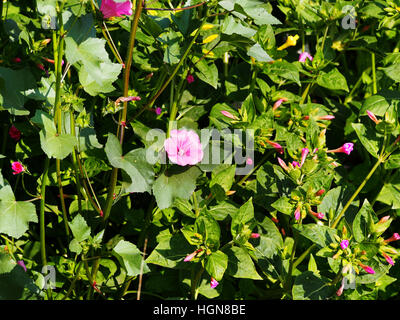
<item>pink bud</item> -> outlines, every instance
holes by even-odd
[[[13,59],[13,62],[17,63],[21,63],[22,60],[20,59],[22,58],[16,57]]]
[[[275,110],[284,102],[285,102],[289,100],[286,98],[281,98],[279,99],[275,102],[273,106],[273,110]]]
[[[383,217],[379,220],[378,224],[381,224],[389,220],[390,218],[390,216],[388,215]]]
[[[252,165],[253,163],[253,161],[249,156],[246,160],[246,164],[248,165]]]
[[[385,240],[383,240],[387,243],[394,241],[396,241],[400,239],[400,235],[397,233],[395,233],[392,235],[393,236]]]
[[[342,283],[340,287],[336,292],[337,297],[338,296],[341,296],[343,292],[344,288],[344,281],[342,281]]]
[[[194,258],[197,253],[195,250],[194,252],[190,254],[185,257],[184,262],[186,262],[190,261]]]
[[[12,165],[12,170],[14,171],[13,174],[14,175],[18,174],[24,171],[25,171],[25,169],[21,163],[17,161],[18,162],[13,162]]]
[[[304,148],[302,149],[301,160],[300,167],[302,167],[309,152],[309,149],[308,148]]]
[[[349,241],[347,240],[342,240],[340,244],[340,245],[342,249],[343,250],[344,250],[348,247],[349,243]]]
[[[279,165],[286,171],[290,170],[289,169],[285,162],[279,157],[277,157]]]
[[[336,117],[332,115],[326,115],[325,116],[321,116],[320,115],[319,120],[332,120]]]
[[[382,253],[382,254],[386,260],[390,265],[394,265],[394,262],[392,258],[388,255],[384,253]]]
[[[326,192],[324,191],[326,190],[322,189],[318,191],[317,191],[315,195],[318,196],[320,196],[324,194]]]
[[[216,288],[219,284],[218,281],[217,281],[213,278],[211,278],[211,280],[210,285],[212,289]]]
[[[281,145],[275,142],[272,142],[268,140],[266,140],[266,142],[276,149],[277,152],[281,154],[283,154],[283,149]]]
[[[255,239],[260,237],[260,234],[258,233],[251,233],[250,238],[254,238]]]
[[[326,152],[339,153],[344,153],[348,155],[352,152],[354,144],[352,143],[346,143],[341,147],[333,150],[329,150]]]
[[[21,266],[24,270],[26,273],[27,269],[25,265],[23,260],[19,260],[18,262],[17,260],[17,264]]]
[[[222,110],[221,113],[225,116],[229,118],[234,120],[238,120],[238,118],[230,113],[229,111]]]
[[[318,213],[317,214],[317,218],[319,219],[323,219],[325,215],[323,215],[325,214],[320,212]]]
[[[194,78],[193,75],[189,74],[188,74],[186,78],[186,79],[189,85],[190,84],[194,82]]]
[[[300,220],[301,214],[301,206],[298,206],[295,211],[294,214],[295,219],[296,221]]]
[[[294,168],[299,167],[300,169],[300,164],[296,161],[292,161],[292,163],[291,163]]]
[[[375,114],[368,110],[366,111],[368,116],[371,120],[375,122],[376,125],[377,123],[378,125],[379,121],[376,117]]]
[[[309,120],[310,117],[307,115],[305,116],[303,116],[303,120]]]
[[[9,130],[9,133],[10,137],[16,141],[18,141],[21,137],[21,132],[13,125],[12,125]]]
[[[375,272],[372,268],[361,263],[358,264],[368,273],[371,274],[375,274]]]
[[[157,115],[160,115],[162,113],[162,109],[160,107],[156,107],[155,111]]]

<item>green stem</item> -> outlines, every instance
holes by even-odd
[[[372,69],[373,85],[373,94],[377,94],[377,89],[376,72],[375,54],[375,53],[372,52],[371,55],[371,65]]]
[[[339,215],[330,227],[335,228],[340,221],[351,204],[352,202],[360,192],[368,181],[379,166],[384,160],[384,157],[380,157],[375,164],[368,174],[364,179],[357,189],[353,194],[346,204],[343,208]]]
[[[316,246],[316,244],[312,244],[307,250],[303,252],[301,256],[295,261],[294,261],[293,265],[293,269],[296,269],[297,267],[307,256]]]
[[[44,214],[45,208],[45,195],[47,183],[47,176],[49,165],[50,160],[47,156],[46,158],[44,171],[42,175],[41,190],[40,214],[40,238],[41,256],[42,264],[43,266],[47,265],[46,253],[45,240],[45,218]]]
[[[80,274],[80,270],[83,264],[83,263],[81,260],[78,264],[77,271],[76,269],[76,274],[67,292],[62,299],[63,300],[67,299],[71,293],[74,287],[76,282],[78,279]],[[56,297],[57,299],[57,296]]]
[[[199,271],[198,271],[195,275],[193,270],[193,274],[191,284],[191,294],[192,300],[197,300],[198,292],[198,285],[202,275],[204,268],[201,266]]]
[[[74,169],[75,179],[77,189],[78,203],[78,210],[81,215],[82,213],[82,206],[81,185],[77,162],[77,154],[75,146],[72,152],[72,161]],[[70,117],[71,133],[74,137],[76,136],[75,127],[75,122],[74,115],[73,111],[70,111]]]
[[[284,287],[287,291],[289,291],[291,286],[292,276],[293,271],[294,267],[294,260],[297,244],[297,235],[295,235],[294,239],[294,243],[292,249],[289,265],[288,273],[285,280]]]

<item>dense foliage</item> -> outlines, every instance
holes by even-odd
[[[133,1],[119,0],[9,0],[0,2],[0,105],[1,109],[0,242],[0,299],[308,299],[393,299],[398,296],[400,271],[398,261],[400,197],[399,105],[400,101],[400,1],[244,0]]]

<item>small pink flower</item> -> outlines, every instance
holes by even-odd
[[[260,237],[260,234],[258,233],[251,233],[250,238],[254,238],[255,239]]]
[[[166,151],[171,162],[175,163],[181,166],[192,165],[199,163],[203,157],[203,152],[201,143],[199,137],[195,131],[183,129],[179,130],[173,129],[175,130],[171,130],[169,138],[164,141],[164,147]]]
[[[17,161],[18,162],[13,162],[12,165],[12,170],[14,171],[13,174],[14,175],[18,174],[24,171],[25,171],[25,169],[21,163]]]
[[[376,123],[374,124],[378,124],[380,122],[376,117],[374,113],[368,110],[366,111],[369,118],[374,122]]]
[[[277,157],[279,165],[286,171],[290,170],[289,169],[285,162],[279,157]]]
[[[16,57],[14,59],[13,57],[13,62],[17,63],[21,63],[22,60],[20,59],[22,58]]]
[[[308,148],[304,148],[302,149],[301,160],[300,167],[302,167],[309,152],[309,149]]]
[[[101,3],[100,10],[103,14],[104,18],[107,19],[113,17],[119,17],[123,15],[128,15],[128,16],[132,15],[132,5],[130,1],[120,2],[116,2],[112,0],[102,0]]]
[[[266,140],[266,142],[276,149],[277,152],[281,154],[283,154],[283,149],[281,145],[275,142],[272,142],[268,140]]]
[[[343,292],[344,288],[344,281],[342,281],[342,283],[340,287],[336,292],[337,297],[338,296],[341,296]]]
[[[379,220],[378,224],[381,224],[389,220],[390,218],[390,216],[388,215],[383,217]]]
[[[348,247],[349,243],[349,241],[347,240],[342,240],[340,243],[340,245],[342,249],[343,250],[344,250]]]
[[[284,102],[285,102],[289,100],[286,98],[281,98],[279,99],[275,102],[273,106],[273,110],[275,110]]]
[[[384,253],[382,253],[382,254],[387,262],[391,265],[394,265],[394,261],[393,260],[390,256]]]
[[[246,164],[249,165],[253,165],[253,159],[249,157],[246,159]]]
[[[375,271],[373,270],[374,269],[361,263],[358,264],[368,273],[371,274],[375,274]]]
[[[392,235],[393,236],[385,240],[383,240],[387,243],[398,240],[400,240],[400,235],[397,233],[395,233]]]
[[[21,137],[21,132],[13,125],[12,125],[9,130],[9,133],[10,137],[16,141],[18,141]]]
[[[155,112],[158,116],[159,115],[162,113],[162,109],[160,107],[156,107]]]
[[[336,117],[332,115],[324,115],[326,116],[321,116],[317,119],[322,120],[332,120]]]
[[[193,75],[189,74],[188,74],[186,78],[186,80],[188,83],[189,84],[193,83],[194,82],[194,78]]]
[[[239,119],[228,111],[222,110],[221,113],[225,116],[229,118],[234,120],[238,120]]]
[[[216,288],[219,284],[218,281],[217,281],[213,278],[211,278],[211,280],[210,285],[212,289]]]
[[[314,212],[311,210],[309,211],[310,213],[311,214],[319,219],[323,219],[325,215],[324,214],[320,212],[318,213]]]
[[[307,58],[311,61],[313,60],[313,57],[307,52],[302,52],[299,56],[299,60],[297,61],[301,62],[305,62]]]
[[[18,262],[17,260],[17,264],[21,266],[24,270],[26,273],[27,269],[25,265],[23,260],[19,260]]]
[[[341,147],[333,150],[329,150],[326,152],[339,153],[344,153],[348,155],[352,152],[354,144],[352,143],[346,143]]]

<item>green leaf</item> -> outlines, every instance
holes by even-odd
[[[16,201],[16,200],[10,185],[7,184],[0,189],[0,213],[0,233],[4,233],[12,237],[17,239],[21,237],[29,228],[29,222],[38,222],[35,205],[30,202],[20,201]]]
[[[248,49],[247,54],[247,55],[252,57],[256,60],[260,62],[266,62],[273,61],[273,60],[266,52],[261,46],[258,42]]]
[[[247,239],[250,235],[252,226],[255,222],[254,217],[254,209],[251,197],[246,203],[242,205],[239,209],[232,217],[231,232],[233,239],[237,239],[239,235],[247,236]]]
[[[209,275],[218,281],[222,279],[226,269],[227,269],[228,263],[228,256],[224,253],[223,252],[218,250],[218,251],[212,253],[207,257],[207,261],[205,265],[205,268]]]
[[[243,248],[234,246],[230,248],[225,251],[228,257],[228,266],[226,272],[235,278],[241,278],[257,280],[262,280],[261,276],[257,272],[254,264],[250,256]]]
[[[254,19],[254,23],[260,26],[265,25],[274,25],[281,24],[281,22],[271,14],[269,13],[267,4],[263,2],[259,1],[251,0],[238,0],[234,3],[239,5],[243,8],[244,12],[253,19]]]
[[[367,240],[372,231],[373,225],[373,217],[375,214],[370,204],[366,198],[360,210],[355,217],[353,224],[353,236],[357,242],[361,242]]]
[[[234,181],[235,175],[236,165],[220,165],[213,170],[212,174],[212,178],[210,182],[210,187],[211,191],[218,201],[223,201],[226,197],[226,192],[230,190]]]
[[[94,96],[100,93],[107,93],[114,90],[112,84],[118,77],[122,68],[121,64],[112,63],[105,48],[105,39],[89,38],[78,45],[72,37],[65,37],[65,43],[66,47],[65,51],[67,60],[72,64],[77,67],[79,75],[79,80],[86,92],[93,96]]]
[[[325,72],[321,72],[317,79],[316,83],[322,87],[332,90],[343,90],[347,92],[349,92],[346,79],[338,70],[336,67],[329,72],[327,73]]]
[[[391,206],[392,206],[392,209],[400,209],[400,175],[398,171],[391,179],[390,183],[385,183],[378,196],[376,200]]]
[[[170,64],[174,64],[178,63],[181,57],[181,53],[180,52],[181,46],[180,41],[181,37],[179,34],[172,30],[168,32],[163,34],[162,35],[159,39],[164,45],[165,48],[163,61],[166,63]]]
[[[14,260],[10,259],[10,255],[0,252],[0,300],[19,300],[35,299],[33,298],[39,299],[40,290],[33,282],[29,277],[21,266],[17,265]]]
[[[218,76],[218,70],[215,64],[213,63],[208,64],[206,60],[204,59],[202,60],[194,60],[195,65],[198,70],[195,73],[198,78],[211,86],[215,89],[217,90],[219,77]]]
[[[131,181],[127,183],[125,181],[124,186],[126,192],[150,192],[154,177],[153,167],[146,159],[146,151],[142,148],[135,149],[122,156],[122,148],[115,134],[109,133],[105,147],[105,151],[108,159],[113,167],[123,169],[130,177]]]
[[[330,280],[326,278],[314,273],[310,271],[305,271],[296,277],[292,291],[293,299],[296,300],[325,300],[329,298],[333,295],[335,291],[335,287],[330,285]]]
[[[215,251],[219,248],[221,232],[218,222],[214,219],[212,215],[207,212],[207,211],[203,209],[201,213],[195,222],[195,231],[203,236],[204,242],[210,249]]]
[[[293,81],[299,86],[301,86],[301,84],[299,76],[299,71],[295,65],[286,61],[277,61],[272,64],[267,66],[264,70],[264,74],[265,73],[270,77],[272,76],[279,77],[289,80]],[[274,79],[271,78],[273,81]]]
[[[400,63],[395,63],[388,67],[382,68],[381,68],[389,78],[390,78],[396,82],[400,82]]]
[[[378,158],[379,156],[380,145],[381,145],[383,141],[381,137],[374,129],[369,126],[368,127],[361,123],[352,123],[352,127],[353,127],[360,141],[365,148],[373,157]]]
[[[300,234],[313,242],[321,247],[325,247],[335,242],[335,237],[333,236],[337,234],[337,230],[323,225],[311,224],[301,225],[295,225],[293,226]]]
[[[74,217],[74,218],[69,224],[70,227],[75,239],[79,242],[83,241],[89,238],[90,236],[91,229],[90,228],[87,224],[84,218],[79,214]]]
[[[121,239],[113,249],[113,253],[124,267],[126,270],[128,276],[135,276],[149,272],[150,270],[146,263],[143,259],[142,255],[139,249],[135,245],[130,242]]]
[[[185,238],[182,234],[177,234],[172,236],[164,237],[162,239],[151,253],[149,257],[146,259],[146,263],[156,264],[167,268],[178,268],[178,269],[190,267],[190,263],[183,261],[186,256],[194,251],[196,247],[188,243]]]
[[[225,219],[228,216],[234,216],[238,210],[238,209],[235,205],[225,201],[223,201],[216,205],[209,208],[208,211],[217,221],[221,221]]]
[[[33,90],[36,90],[36,83],[35,79],[29,70],[25,68],[18,70],[13,70],[8,68],[0,67],[0,106],[8,111],[11,115],[28,115],[29,111],[23,107],[28,98],[29,94],[31,94]]]
[[[152,189],[156,199],[158,207],[161,209],[165,209],[172,206],[176,198],[180,198],[188,200],[194,191],[196,187],[196,179],[201,173],[200,169],[195,166],[188,168],[180,168],[175,166],[170,169],[162,173],[153,184],[153,189]]]
[[[290,203],[290,199],[286,197],[280,197],[280,198],[271,204],[271,206],[280,212],[281,212],[288,215],[292,215],[294,211],[294,205]]]
[[[257,31],[251,28],[243,26],[241,22],[236,22],[234,18],[230,15],[228,15],[224,20],[224,21],[221,27],[221,31],[223,34],[230,35],[236,34],[247,38],[250,38],[255,35]]]

